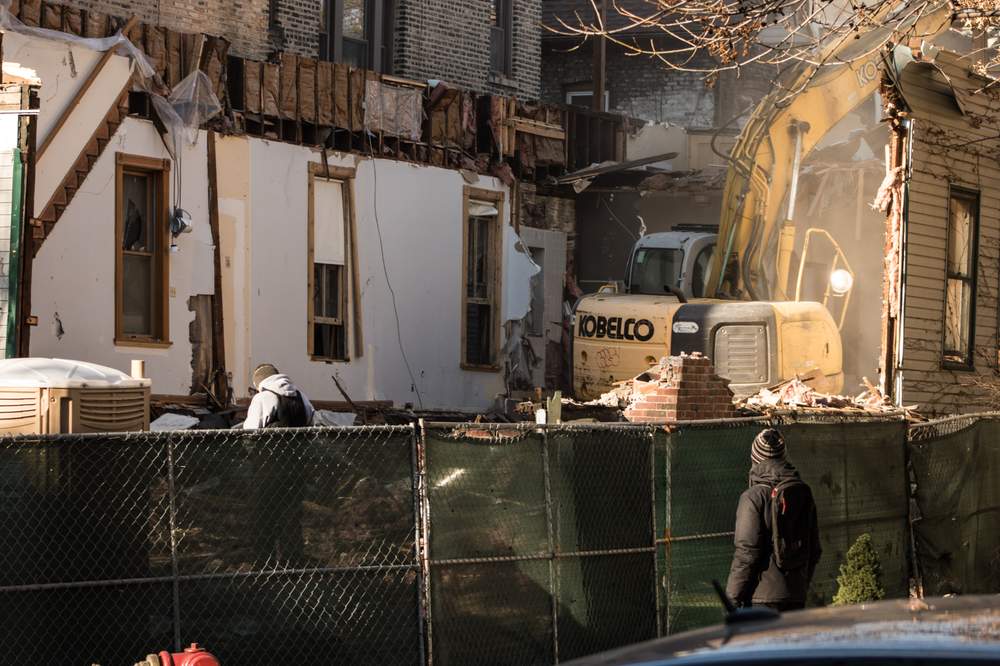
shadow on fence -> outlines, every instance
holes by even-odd
[[[719,621],[722,613],[710,583],[728,576],[736,499],[748,483],[750,442],[764,421],[736,420],[663,429],[626,424],[547,427],[469,424],[405,427],[84,435],[0,440],[0,605],[16,663],[132,663],[148,653],[197,640],[228,664],[267,664],[278,653],[293,661],[420,664],[548,664]],[[791,457],[816,495],[824,552],[809,598],[812,605],[830,602],[842,556],[860,533],[870,533],[881,556],[887,593],[900,597],[912,587],[932,594],[1000,591],[1000,419],[978,415],[907,428],[901,420],[825,420],[782,424]]]

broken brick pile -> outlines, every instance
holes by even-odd
[[[659,365],[634,380],[632,401],[624,414],[626,419],[632,422],[668,422],[730,418],[736,416],[736,409],[733,403],[733,392],[729,389],[728,381],[719,377],[709,358],[696,352],[690,355],[683,354],[664,358]]]

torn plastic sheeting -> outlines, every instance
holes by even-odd
[[[151,93],[154,106],[161,120],[176,142],[181,135],[193,146],[197,140],[199,128],[222,110],[221,104],[211,89],[211,82],[203,71],[195,69],[173,89],[168,99]]]
[[[531,308],[531,278],[539,273],[542,269],[533,261],[529,250],[512,226],[504,224],[504,274],[506,278],[504,284],[503,321],[519,321],[526,317]]]
[[[101,38],[92,38],[80,37],[57,30],[28,26],[10,13],[11,0],[0,0],[0,29],[20,34],[63,43],[73,46],[77,46],[101,52],[113,49],[119,54],[130,58],[135,64],[143,78],[148,79],[154,78],[156,74],[155,69],[143,52],[124,36],[120,31],[113,36]]]
[[[141,77],[140,84],[150,95],[155,109],[169,132],[174,135],[174,144],[184,128],[188,139],[192,144],[197,138],[197,129],[206,121],[221,111],[221,105],[211,88],[211,83],[204,73],[196,69],[176,85],[167,100],[152,89],[162,83],[151,60],[120,31],[111,37],[97,38],[80,37],[56,30],[27,26],[10,13],[11,0],[0,0],[0,29],[31,37],[54,41],[101,52],[111,50],[131,59]],[[175,144],[174,150],[175,158],[178,151]]]
[[[414,87],[390,85],[377,80],[368,80],[366,84],[365,109],[365,128],[374,132],[380,132],[393,136],[404,137],[417,142],[422,134],[423,111],[422,106],[423,90]]]

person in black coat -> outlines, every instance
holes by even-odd
[[[750,487],[741,494],[737,510],[734,541],[735,549],[726,590],[728,596],[740,607],[763,605],[782,611],[804,608],[808,589],[821,554],[815,504],[810,489],[802,482],[796,469],[786,458],[785,444],[779,430],[765,429],[755,437],[751,452]],[[780,491],[793,495],[793,490],[783,491],[790,486],[794,486],[794,495],[803,506],[798,507],[801,517],[790,530],[798,534],[780,534],[785,543],[795,543],[798,550],[791,566],[780,566],[775,556],[772,528],[772,497],[780,484]]]

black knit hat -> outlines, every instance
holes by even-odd
[[[776,429],[770,428],[761,431],[755,438],[752,445],[751,458],[753,464],[757,464],[767,459],[776,459],[780,460],[785,458],[786,450],[784,441],[780,432]]]

